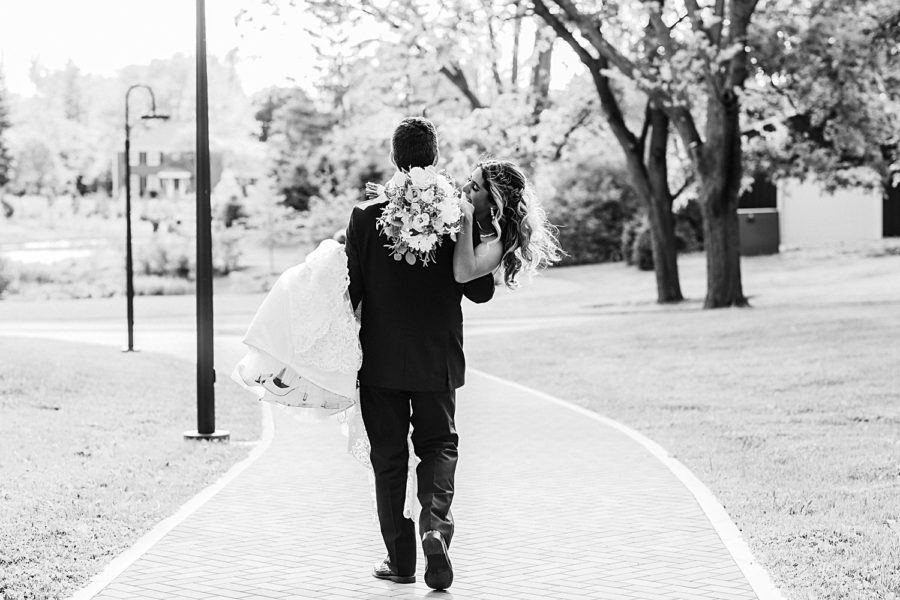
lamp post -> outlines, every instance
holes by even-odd
[[[197,430],[184,431],[184,440],[197,440],[227,441],[231,438],[228,431],[215,429],[215,402],[214,391],[215,375],[213,355],[213,286],[211,235],[211,183],[210,179],[208,98],[205,11],[205,0],[196,0],[196,184],[195,188],[196,204],[196,261],[197,357]]]
[[[127,308],[127,347],[122,350],[128,352],[134,352],[133,333],[133,299],[134,295],[133,278],[131,207],[130,135],[131,127],[129,113],[129,100],[131,92],[135,89],[142,88],[149,92],[151,101],[151,112],[140,117],[144,120],[169,120],[169,115],[157,113],[155,97],[151,88],[143,84],[134,84],[127,89],[125,96],[125,178],[126,200],[126,286]]]

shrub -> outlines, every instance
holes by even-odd
[[[676,221],[675,224],[675,232],[677,240],[677,248],[679,252],[693,252],[702,251],[704,247],[703,242],[703,219],[701,209],[699,203],[695,200],[689,200],[687,203],[679,207],[675,212]]]
[[[587,157],[563,168],[555,173],[543,173],[544,180],[552,183],[551,194],[543,199],[551,222],[558,227],[560,244],[567,254],[561,264],[580,264],[623,260],[622,239],[624,225],[632,220],[638,209],[638,201],[627,180],[625,169],[604,164],[594,157]]]
[[[654,266],[652,250],[652,242],[649,222],[646,216],[640,215],[634,218],[623,227],[622,246],[621,250],[627,264],[636,266],[641,270],[653,270]]]
[[[148,276],[173,277],[184,279],[194,279],[196,271],[196,236],[187,233],[183,227],[170,232],[157,231],[151,235],[149,243],[141,245],[136,251],[135,267],[136,271]],[[214,275],[226,275],[240,268],[240,260],[243,254],[240,244],[246,233],[244,229],[239,227],[226,228],[217,222],[212,228],[212,249],[213,271]]]
[[[240,260],[243,254],[240,244],[246,233],[243,227],[234,227],[228,228],[220,226],[214,226],[212,233],[212,247],[213,270],[215,275],[227,275],[240,268]]]
[[[8,288],[14,283],[16,277],[10,262],[2,257],[0,257],[0,297],[1,299]]]
[[[170,277],[150,276],[140,276],[135,278],[134,284],[135,288],[135,295],[142,296],[182,295],[195,293],[196,289],[194,283],[184,279],[174,279]]]
[[[194,246],[193,237],[185,234],[181,231],[167,232],[157,231],[152,234],[148,243],[143,244],[136,249],[136,264],[137,270],[145,275],[166,276],[182,278],[194,278]]]

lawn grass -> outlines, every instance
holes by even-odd
[[[154,353],[124,354],[117,349],[55,341],[0,337],[0,582],[0,598],[7,600],[63,598],[83,586],[115,556],[250,452],[247,442],[259,439],[261,423],[258,403],[227,381],[217,386],[217,421],[230,424],[232,444],[184,442],[181,433],[196,426],[194,365]]]
[[[791,257],[746,260],[745,289],[757,291],[756,308],[701,311],[698,299],[677,307],[658,307],[628,293],[638,274],[612,268],[550,273],[561,285],[539,284],[534,295],[523,289],[523,299],[483,311],[497,319],[504,306],[519,324],[528,320],[517,307],[530,306],[535,320],[561,309],[581,317],[577,323],[565,322],[536,329],[511,329],[466,338],[469,365],[572,401],[634,427],[662,445],[686,465],[715,493],[788,599],[882,600],[900,597],[900,375],[896,351],[900,334],[900,296],[885,297],[885,290],[896,289],[898,259],[858,256],[842,261],[807,259],[802,270]],[[697,289],[702,260],[689,259],[684,270],[687,287]],[[541,291],[554,288],[566,291],[556,298]]]

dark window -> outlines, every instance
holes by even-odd
[[[752,187],[748,190],[744,192],[739,201],[739,208],[777,208],[777,186],[769,180],[763,175],[758,174],[755,178]]]

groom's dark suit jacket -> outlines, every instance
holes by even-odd
[[[464,357],[461,300],[463,294],[475,303],[487,302],[494,294],[493,276],[487,275],[466,284],[458,284],[453,277],[453,242],[447,235],[435,253],[435,261],[427,266],[394,260],[386,246],[388,240],[375,226],[387,201],[374,201],[353,208],[346,234],[346,248],[350,281],[349,292],[354,309],[362,301],[360,337],[364,360],[358,376],[360,384],[408,391],[440,391],[456,389],[464,384],[465,361]]]

